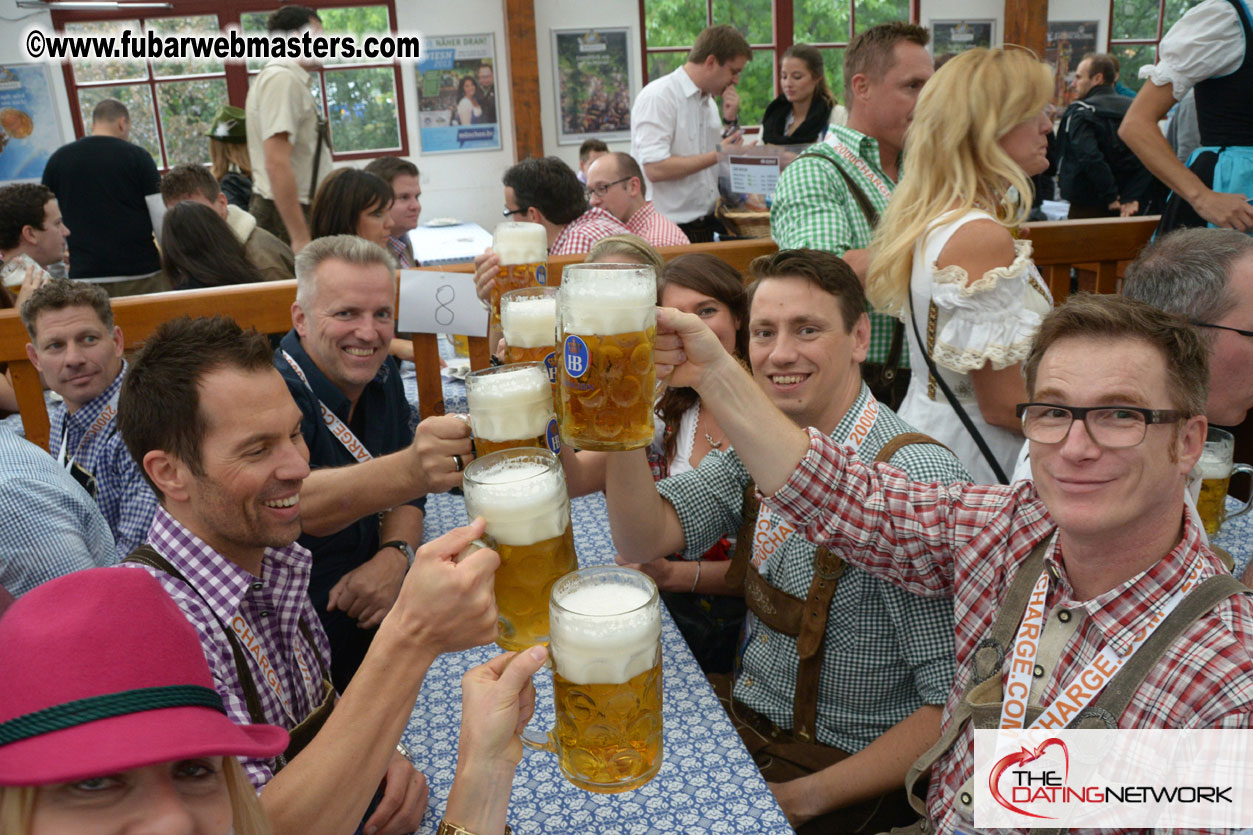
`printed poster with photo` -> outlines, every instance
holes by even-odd
[[[498,65],[495,58],[493,33],[479,35],[429,36],[424,39],[423,52],[417,64],[419,124],[421,149],[424,154],[474,150],[500,150],[501,144],[497,107]]]
[[[64,141],[57,109],[53,99],[47,64],[31,63],[0,65],[0,184],[18,181],[39,181],[49,157]]]
[[[983,20],[934,20],[930,22],[933,55],[938,58],[944,55],[957,54],[973,48],[983,47],[987,48],[993,46],[995,21],[990,19]]]
[[[629,28],[610,29],[553,30],[553,55],[558,107],[558,145],[578,144],[590,137],[608,141],[629,141],[631,112]]]
[[[1054,68],[1054,92],[1053,103],[1059,107],[1064,107],[1070,104],[1075,97],[1071,88],[1076,67],[1085,55],[1099,51],[1097,43],[1099,21],[1048,21],[1045,61]]]

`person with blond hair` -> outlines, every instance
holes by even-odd
[[[1052,77],[1047,67],[1026,50],[974,49],[948,62],[922,90],[905,141],[905,155],[919,162],[907,168],[875,233],[866,292],[874,308],[905,319],[913,377],[899,412],[902,419],[951,448],[979,483],[1005,482],[1024,441],[1014,405],[1026,400],[1020,365],[1030,349],[1043,316],[1052,308],[1052,299],[1031,261],[1031,242],[1015,239],[1013,228],[1026,219],[1031,205],[1030,177],[1048,167],[1046,137],[1053,127],[1044,111],[1052,92]]]

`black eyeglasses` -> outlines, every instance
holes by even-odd
[[[1030,440],[1045,444],[1055,444],[1064,441],[1068,435],[1075,419],[1082,420],[1089,435],[1097,444],[1107,448],[1127,448],[1136,446],[1143,441],[1149,424],[1174,423],[1188,418],[1185,413],[1175,410],[1160,410],[1126,406],[1075,407],[1033,402],[1016,405],[1016,415],[1022,419],[1023,434]]]
[[[1235,332],[1247,337],[1253,337],[1253,331],[1220,325],[1193,321],[1190,323],[1197,327],[1225,330]]]
[[[585,192],[590,198],[593,194],[603,198],[611,187],[628,181],[633,178],[628,176],[604,185],[585,187]]]
[[[502,216],[505,218],[509,218],[516,214],[520,214],[524,213],[528,210],[525,208],[515,210],[511,210],[506,207],[502,212]]]

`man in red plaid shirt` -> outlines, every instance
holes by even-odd
[[[697,317],[666,310],[658,319],[657,369],[673,385],[694,387],[715,415],[769,505],[812,540],[846,552],[850,560],[916,594],[954,597],[958,672],[944,709],[941,742],[918,762],[931,776],[923,831],[972,833],[973,728],[995,725],[1013,713],[1015,672],[1024,611],[1040,625],[1035,663],[1027,665],[1026,725],[1036,721],[1034,708],[1045,708],[1041,723],[1049,727],[1249,728],[1253,714],[1253,604],[1240,586],[1213,582],[1227,594],[1194,618],[1163,622],[1164,650],[1141,645],[1138,634],[1197,582],[1227,574],[1183,507],[1183,480],[1202,452],[1206,431],[1207,350],[1195,328],[1137,301],[1105,296],[1076,298],[1046,317],[1024,367],[1031,403],[1020,406],[1035,479],[1006,486],[913,483],[888,464],[869,466],[817,430],[800,430],[772,405]],[[1111,687],[1088,692],[1075,683],[1095,665],[1119,665]],[[972,723],[967,694],[993,708]],[[1042,613],[1033,614],[1022,589],[1043,601]],[[1010,640],[984,647],[1008,626]],[[1015,584],[1021,596],[1013,606],[1005,602]],[[1120,692],[1127,704],[1110,707]]]

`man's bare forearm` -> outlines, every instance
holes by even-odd
[[[718,161],[716,151],[706,153],[682,156],[673,156],[658,162],[648,163],[643,166],[646,175],[649,180],[655,182],[662,182],[682,178],[716,165]]]
[[[605,493],[613,540],[621,561],[639,563],[648,562],[682,549],[685,541],[683,531],[675,510],[657,491],[644,449],[606,455]]]
[[[341,530],[364,516],[396,507],[426,494],[426,486],[421,481],[411,455],[407,449],[365,462],[333,468],[314,469],[305,480],[300,495],[301,517],[304,532],[317,536],[327,536]]]

